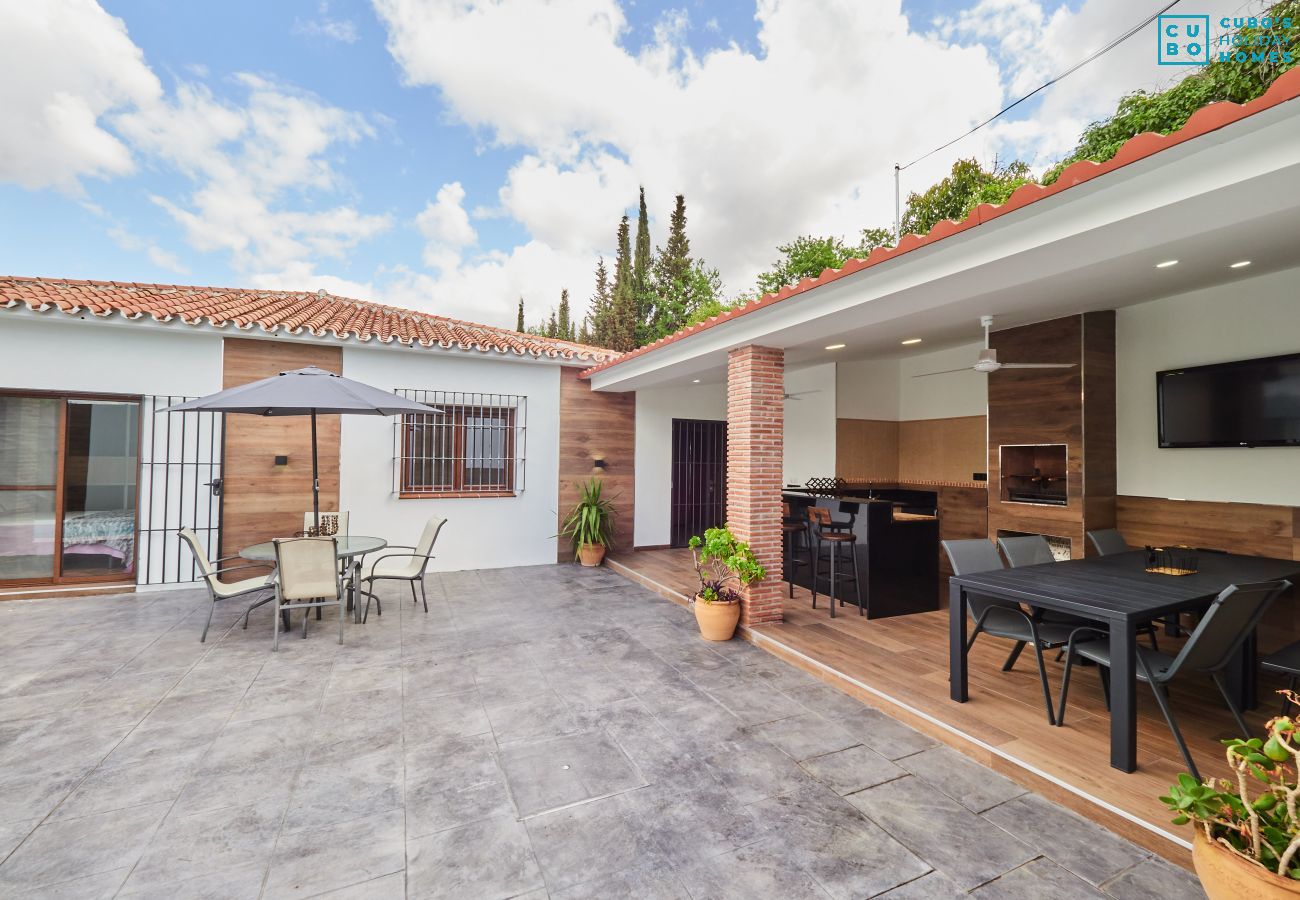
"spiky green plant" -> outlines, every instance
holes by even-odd
[[[1300,810],[1300,787],[1297,783],[1297,768],[1300,764],[1300,723],[1285,715],[1268,721],[1266,738],[1224,740],[1227,762],[1236,774],[1236,784],[1227,779],[1210,779],[1200,782],[1184,772],[1161,801],[1176,813],[1173,823],[1201,828],[1207,840],[1267,870],[1287,878],[1300,880]],[[1252,780],[1256,789],[1252,796]]]
[[[603,482],[593,477],[582,486],[581,497],[563,524],[560,534],[571,539],[576,560],[583,544],[599,544],[614,550],[613,538],[615,511],[612,500],[603,496]]]

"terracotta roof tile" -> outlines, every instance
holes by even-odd
[[[1263,95],[1244,104],[1221,102],[1210,104],[1196,111],[1181,128],[1166,135],[1145,133],[1129,138],[1112,159],[1102,163],[1085,160],[1076,162],[1065,168],[1050,187],[1032,183],[1021,186],[1002,205],[980,204],[961,221],[944,220],[938,223],[925,235],[903,235],[894,248],[875,248],[866,259],[849,259],[841,269],[826,269],[815,278],[809,278],[662,338],[650,344],[598,364],[580,373],[583,378],[687,337],[873,266],[967,230],[1112,171],[1300,96],[1300,67],[1280,75]]]
[[[430,314],[331,295],[323,292],[301,292],[0,276],[0,309],[22,306],[37,311],[56,309],[72,316],[86,311],[100,317],[118,314],[131,320],[147,316],[159,322],[180,322],[191,326],[309,333],[317,337],[409,344],[596,364],[618,357],[616,352],[566,341],[547,339]]]

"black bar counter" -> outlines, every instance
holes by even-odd
[[[850,510],[857,513],[853,531],[857,536],[855,550],[862,581],[861,592],[867,618],[882,618],[936,610],[940,608],[938,558],[939,525],[936,493],[926,491],[898,490],[871,491],[869,496],[855,496],[846,492],[841,496],[830,497],[800,489],[786,488],[782,499],[790,505],[792,515],[804,522],[808,506],[820,506],[829,509],[835,522],[847,522]],[[810,589],[812,573],[809,566],[797,566],[793,583]],[[849,606],[856,606],[856,594],[851,583],[843,583],[844,601]],[[819,595],[829,586],[827,564],[820,565]]]

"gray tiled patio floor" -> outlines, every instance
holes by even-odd
[[[207,644],[198,643],[207,599],[198,592],[0,603],[0,896],[119,897],[683,897],[1010,897],[1190,897],[1200,893],[1191,877],[741,641],[712,646],[699,640],[690,613],[604,570],[556,566],[431,576],[427,615],[395,589],[366,626],[349,625],[341,648],[327,619],[271,653],[269,607],[257,611],[247,632],[235,625],[238,608],[220,610]]]

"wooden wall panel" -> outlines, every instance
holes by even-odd
[[[580,369],[562,367],[560,381],[559,506],[557,528],[580,497],[580,485],[593,476],[604,480],[606,497],[613,499],[616,513],[615,540],[617,548],[629,550],[633,547],[635,435],[635,392],[593,392],[588,382],[578,377]],[[573,557],[570,543],[562,539],[558,552],[559,561],[571,561]],[[591,466],[595,457],[606,460],[606,468],[603,474]]]
[[[900,480],[955,482],[972,481],[973,473],[985,471],[986,418],[982,415],[936,419],[903,421],[899,423],[898,452],[898,476]]]
[[[1300,510],[1294,507],[1241,503],[1174,500],[1148,497],[1120,496],[1117,500],[1117,526],[1132,546],[1180,544],[1250,555],[1300,559]]]
[[[1052,320],[992,333],[990,342],[1004,362],[1073,363],[1073,368],[1054,370],[1003,370],[989,375],[988,470],[990,487],[989,510],[989,537],[1004,529],[1069,537],[1075,557],[1086,555],[1085,531],[1092,527],[1110,527],[1114,520],[1115,465],[1114,311],[1102,311]],[[1000,499],[1000,449],[1001,445],[1066,443],[1068,505],[1060,507],[1005,502]]]
[[[222,555],[233,555],[246,546],[274,538],[289,536],[302,529],[302,512],[312,510],[310,418],[306,417],[263,418],[245,415],[227,415],[224,441]],[[267,340],[224,339],[223,388],[234,387],[288,370],[313,365],[342,374],[342,348]],[[339,457],[340,427],[337,415],[318,417],[318,451],[321,483],[320,502],[322,510],[337,509],[339,492]],[[274,466],[276,454],[290,457],[286,466]]]
[[[836,476],[848,480],[892,481],[897,479],[899,471],[899,422],[887,420],[875,420],[842,418],[837,420],[836,435]]]

